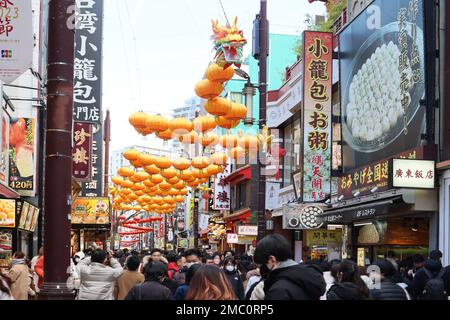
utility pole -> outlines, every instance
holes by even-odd
[[[193,214],[193,224],[194,244],[194,248],[198,248],[199,244],[198,238],[199,238],[198,228],[199,220],[199,215],[198,190],[196,186],[193,190],[194,203]],[[199,117],[200,115],[200,110],[198,109],[196,110],[195,111],[195,118]],[[201,155],[203,151],[201,147],[201,145],[199,145],[199,154],[196,155]],[[196,152],[197,154],[197,149]]]
[[[46,144],[44,169],[45,173],[44,187],[45,191],[44,200],[44,214],[45,218],[44,229],[45,236],[44,245],[44,282],[39,295],[41,300],[62,300],[75,298],[72,292],[66,285],[70,256],[70,234],[71,228],[70,217],[72,201],[71,191],[72,173],[73,107],[74,53],[74,38],[75,26],[71,27],[68,23],[72,17],[69,8],[75,9],[75,0],[51,0],[49,4],[48,37],[48,60],[47,71],[48,75],[47,90]],[[74,9],[72,15],[76,14]]]
[[[268,45],[268,31],[267,8],[267,0],[260,0],[260,28],[259,33],[260,43],[259,72],[259,91],[260,97],[259,101],[260,105],[259,112],[259,129],[261,130],[265,127],[266,123],[267,93],[267,67]],[[257,175],[259,181],[258,194],[258,208],[257,212],[258,222],[258,234],[257,241],[261,240],[266,234],[265,203],[265,191],[266,187],[265,168],[265,159],[262,159],[262,150],[259,151],[259,169]]]

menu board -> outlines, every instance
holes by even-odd
[[[10,231],[0,231],[0,267],[8,267],[9,264],[12,256],[12,232]]]
[[[25,226],[29,209],[30,208],[30,204],[28,202],[24,202],[21,206],[22,206],[22,209],[20,213],[20,219],[18,227],[20,229],[25,229]]]
[[[15,228],[16,224],[16,201],[14,200],[4,199],[0,199],[0,228]]]
[[[77,198],[74,202],[72,206],[72,213],[71,218],[72,224],[110,224],[110,205],[109,198]]]
[[[17,212],[20,213],[20,220],[18,226],[18,228],[24,230],[32,232],[34,232],[36,227],[38,217],[40,210],[36,207],[32,205],[27,202],[23,202],[23,204],[20,204],[21,208],[21,211],[19,207]],[[19,202],[18,205],[19,206]]]

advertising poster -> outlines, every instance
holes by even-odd
[[[332,130],[332,71],[333,33],[305,31],[304,34],[304,96],[303,125],[304,129],[303,154],[303,187],[302,198],[303,202],[320,202],[325,200],[331,193],[331,174],[332,142],[331,138]]]
[[[214,240],[218,240],[227,238],[226,237],[226,224],[222,217],[213,217],[209,219],[208,224],[208,238]]]
[[[424,0],[376,0],[339,34],[340,64],[340,88],[343,149],[343,167],[345,172],[369,164],[398,153],[421,146],[421,134],[426,132],[426,108],[420,104],[425,97],[425,82],[424,5]]]
[[[20,219],[18,227],[20,229],[25,229],[27,218],[30,208],[30,204],[27,202],[23,202],[21,211],[20,212]]]
[[[35,146],[35,119],[29,118],[13,118],[10,123],[9,144],[9,157],[10,161],[9,166],[9,186],[23,196],[35,196],[35,177],[36,173]]]
[[[16,224],[16,200],[0,199],[0,228],[15,228]]]
[[[0,5],[0,80],[6,83],[10,83],[14,81],[32,66],[34,41],[33,36],[32,1],[28,0],[1,0]]]
[[[1,123],[0,138],[0,183],[5,184],[3,185],[8,185],[9,171],[9,132],[10,122],[9,117],[3,109],[4,108],[0,108],[0,119]],[[0,94],[2,94],[1,88],[0,90]]]
[[[71,220],[72,224],[110,224],[110,203],[109,198],[77,198],[74,202],[72,206],[72,211]]]
[[[9,231],[0,230],[0,267],[8,267],[9,264],[12,256],[12,233],[13,232]]]

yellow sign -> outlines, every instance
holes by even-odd
[[[71,220],[72,224],[110,224],[110,205],[109,198],[77,198],[74,202],[72,206],[72,211]]]
[[[307,230],[306,233],[306,245],[311,247],[312,246],[326,246],[330,243],[338,243],[342,242],[342,231],[340,230]]]
[[[0,202],[0,227],[3,228],[13,228],[15,227],[16,215],[16,204],[15,200],[1,199]]]

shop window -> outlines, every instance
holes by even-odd
[[[232,202],[232,207],[233,211],[237,211],[241,209],[246,208],[248,207],[248,203],[247,190],[248,183],[246,182],[247,183],[242,183],[232,187],[233,189],[234,198]]]

